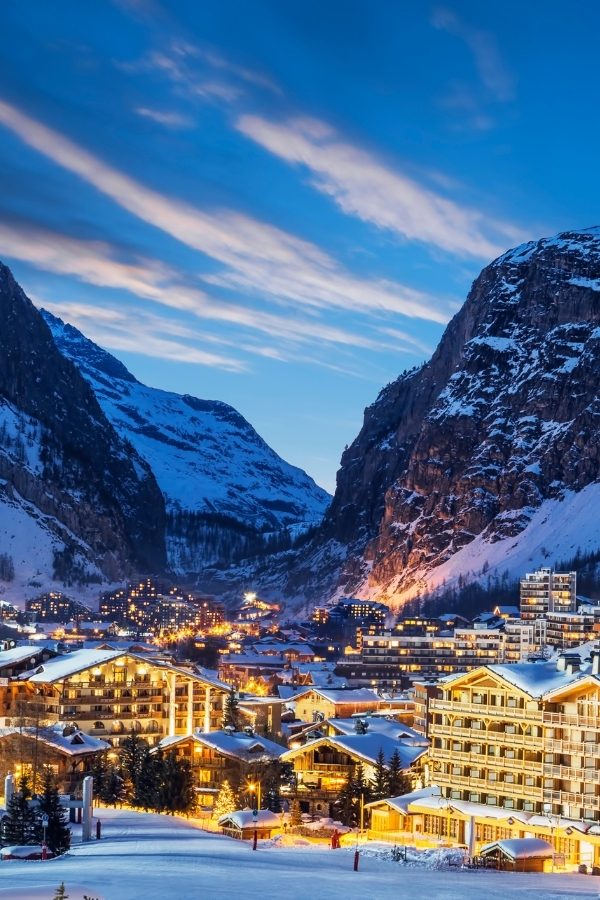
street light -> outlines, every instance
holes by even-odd
[[[256,793],[257,797],[257,804],[256,808],[260,810],[261,806],[261,782],[257,781],[256,783],[252,782],[248,783],[248,788],[249,792],[253,794]]]

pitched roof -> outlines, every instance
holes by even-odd
[[[50,652],[46,646],[43,647],[27,645],[14,647],[0,652],[0,670],[4,668],[18,663],[34,657],[41,652]]]
[[[107,742],[62,723],[57,723],[51,726],[37,729],[37,735],[35,727],[8,727],[0,728],[0,742],[5,738],[18,734],[28,739],[39,741],[70,756],[74,756],[107,750],[111,745]]]
[[[370,765],[375,765],[380,750],[382,749],[386,765],[395,751],[399,753],[402,769],[408,768],[428,750],[423,746],[415,746],[394,739],[384,734],[367,734],[327,736],[310,741],[298,748],[285,752],[285,759],[291,759],[309,750],[323,745],[328,746],[346,753],[361,762],[365,762]]]
[[[480,855],[487,855],[497,850],[512,860],[523,859],[529,859],[550,858],[554,855],[554,850],[551,844],[544,840],[536,838],[516,838],[514,839],[506,839],[493,842],[484,846],[480,850]]]
[[[284,747],[260,736],[250,735],[245,732],[231,732],[223,730],[210,732],[195,732],[191,734],[168,737],[162,739],[158,746],[162,749],[166,750],[188,740],[203,746],[216,750],[221,755],[247,762],[259,761],[263,762],[279,758],[285,751]]]
[[[417,800],[435,796],[440,796],[440,789],[436,784],[428,787],[418,790],[396,797],[382,799],[365,804],[365,808],[375,808],[381,806],[388,806],[406,815],[408,811],[409,804]]]
[[[343,689],[330,689],[322,687],[312,686],[306,688],[290,699],[296,700],[310,693],[315,693],[327,700],[335,704],[344,703],[366,703],[373,702],[378,703],[382,700],[375,691],[367,688],[363,688],[351,690]]]
[[[270,827],[277,828],[281,823],[281,814],[277,814],[270,811],[262,809],[257,811],[256,817],[251,809],[245,809],[223,815],[219,818],[218,823],[221,827],[230,823],[241,829],[250,828],[255,824],[260,827]]]

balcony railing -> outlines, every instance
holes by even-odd
[[[521,746],[536,750],[540,750],[541,737],[519,733],[516,734],[476,728],[465,726],[432,724],[430,730],[430,737],[446,736],[464,740],[468,738],[471,741],[478,742],[493,743],[501,746],[508,744]]]
[[[526,767],[528,772],[535,772],[541,775],[542,771],[542,760],[527,760],[508,757],[474,753],[466,751],[456,751],[449,749],[435,748],[430,751],[430,757],[434,760],[442,760],[450,762],[457,761],[478,765],[496,770],[507,768],[522,770]]]
[[[600,714],[588,716],[586,715],[557,713],[551,712],[544,712],[543,717],[544,724],[550,725],[569,726],[573,726],[590,730],[600,731]]]
[[[542,723],[542,711],[538,709],[532,710],[517,707],[493,705],[482,703],[457,702],[435,699],[430,702],[430,708],[431,712],[441,711],[453,713],[458,717],[475,714],[480,717],[492,716],[508,721],[523,720]]]
[[[600,769],[588,767],[584,768],[579,766],[575,767],[560,765],[548,764],[544,764],[543,769],[543,775],[578,782],[596,784],[600,784]]]

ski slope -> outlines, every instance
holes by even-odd
[[[201,831],[179,818],[129,811],[97,810],[104,827],[102,841],[76,845],[68,855],[57,860],[44,862],[4,862],[0,864],[0,897],[15,900],[51,900],[58,885],[64,881],[69,900],[82,900],[84,893],[99,900],[224,900],[229,897],[238,900],[306,900],[311,897],[317,900],[396,900],[403,897],[432,900],[503,900],[520,897],[530,900],[564,900],[584,897],[597,898],[600,879],[572,874],[543,875],[503,873],[467,870],[414,868],[372,857],[367,846],[360,860],[359,872],[353,872],[353,848],[334,851],[323,845],[280,846],[270,841],[260,842],[256,853],[248,843]]]

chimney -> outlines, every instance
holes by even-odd
[[[592,673],[594,675],[600,675],[600,648],[596,648],[591,651]]]
[[[579,671],[581,667],[581,657],[575,653],[561,653],[558,658],[557,663],[557,671],[563,671],[568,674],[573,674]]]

